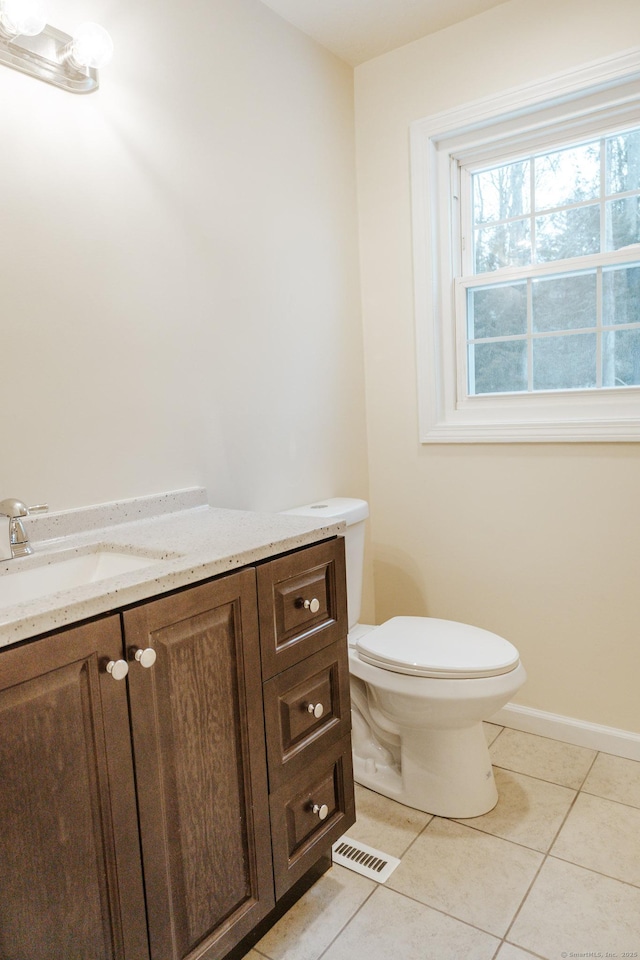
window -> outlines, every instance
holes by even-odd
[[[463,168],[466,203],[462,204],[464,276],[459,279],[459,321],[467,329],[467,390],[469,395],[513,392],[611,388],[640,385],[640,259],[640,224],[640,128],[534,155],[485,169]],[[613,253],[624,250],[622,263]],[[510,279],[495,283],[506,271]]]
[[[567,440],[640,440],[640,54],[631,54],[499,99],[416,124],[412,132],[414,239],[422,441]]]

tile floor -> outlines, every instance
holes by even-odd
[[[347,834],[402,860],[384,886],[339,866],[333,866],[248,954],[248,960],[502,960],[558,959],[576,957],[640,958],[640,763],[489,724],[485,725],[500,795],[498,806],[485,816],[468,820],[450,820],[421,813],[356,786],[358,821]]]

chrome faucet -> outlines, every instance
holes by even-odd
[[[39,505],[28,507],[21,501],[13,498],[8,498],[0,502],[0,515],[9,518],[9,542],[10,558],[22,557],[33,553],[33,548],[30,544],[22,519],[32,513],[47,512],[48,505]]]

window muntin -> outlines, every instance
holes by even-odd
[[[603,389],[640,385],[640,263],[637,250],[624,250],[640,243],[640,127],[522,157],[480,168],[462,167],[462,175],[468,179],[461,209],[463,236],[472,236],[472,243],[463,243],[463,276],[457,281],[466,294],[458,299],[462,314],[457,320],[465,331],[467,364],[466,393],[469,397],[492,394]],[[496,283],[506,273],[510,279]]]
[[[596,267],[574,272],[532,276],[520,280],[466,287],[468,380],[467,387],[469,396],[489,394],[626,387],[640,385],[640,260],[619,265]]]

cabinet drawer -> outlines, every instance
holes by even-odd
[[[343,537],[312,546],[266,563],[257,569],[263,680],[271,677],[310,655],[320,648],[346,636],[348,629],[347,621],[344,546]]]
[[[344,639],[322,649],[317,653],[266,682],[264,686],[265,713],[270,790],[274,791],[285,779],[300,772],[317,758],[326,748],[349,733],[351,724],[347,644]]]
[[[355,822],[355,808],[350,735],[335,744],[309,768],[284,783],[270,798],[274,874],[277,899],[302,876],[323,852],[327,852],[332,844]],[[327,809],[325,818],[321,818],[324,805]]]

